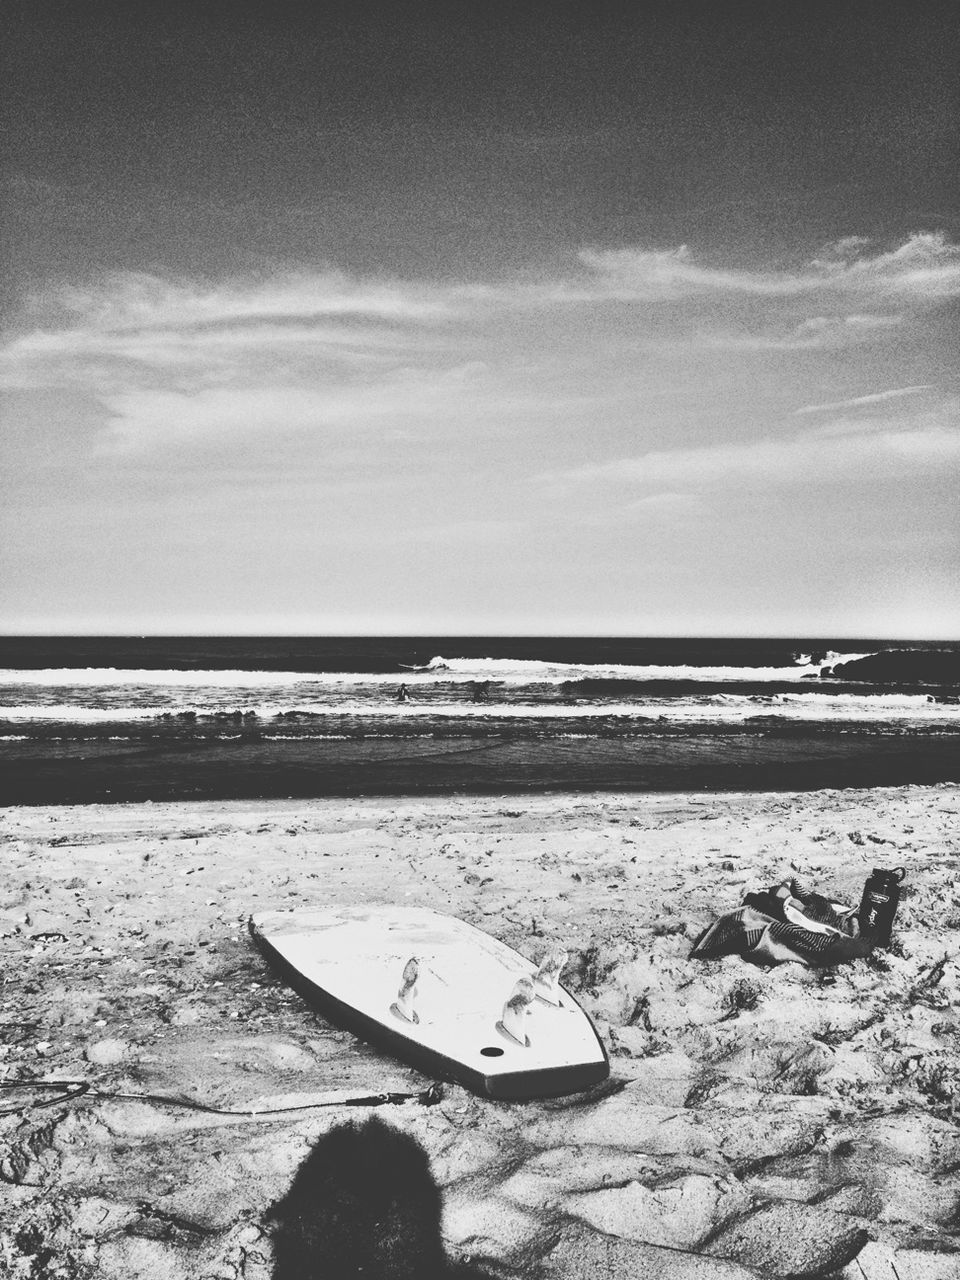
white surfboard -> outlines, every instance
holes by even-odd
[[[608,1078],[609,1059],[590,1019],[558,980],[566,956],[550,954],[539,967],[493,937],[457,919],[424,908],[383,906],[331,907],[323,910],[264,913],[250,919],[251,934],[270,962],[304,995],[333,1021],[429,1074],[460,1082],[482,1095],[501,1100],[555,1096],[580,1090]]]

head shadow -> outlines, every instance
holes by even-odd
[[[442,1195],[432,1176],[428,1157],[414,1138],[373,1117],[360,1124],[340,1125],[321,1137],[302,1163],[285,1195],[269,1208],[274,1244],[273,1280],[433,1280],[487,1280],[482,1272],[450,1262],[446,1257],[441,1234]]]

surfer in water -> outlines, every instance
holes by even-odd
[[[397,692],[397,700],[400,702],[407,702],[409,699],[409,695],[407,687],[405,684],[401,684]]]

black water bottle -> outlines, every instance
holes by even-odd
[[[865,884],[858,915],[860,934],[861,938],[875,945],[888,946],[890,941],[892,926],[900,895],[900,885],[907,873],[903,867],[890,870],[875,868]]]

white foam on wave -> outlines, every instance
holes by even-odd
[[[800,681],[805,675],[818,675],[822,667],[870,656],[864,653],[830,654],[822,663],[776,667],[667,665],[583,664],[492,658],[433,657],[425,666],[399,669],[395,672],[308,672],[235,669],[226,670],[134,669],[98,667],[80,668],[0,669],[0,686],[19,685],[45,687],[121,687],[125,686],[185,688],[278,688],[308,685],[334,686],[415,684],[440,682],[493,681],[509,684],[555,684],[586,679],[728,682]]]
[[[622,679],[642,681],[677,680],[708,682],[749,682],[801,681],[805,676],[819,675],[822,668],[867,657],[869,653],[839,653],[832,651],[821,661],[772,667],[718,665],[710,666],[683,664],[660,665],[594,664],[561,663],[532,660],[481,658],[463,658],[436,656],[423,666],[408,668],[409,678],[419,682],[434,676],[447,681],[467,680],[490,680],[508,684],[527,683],[559,683],[584,679]]]
[[[111,708],[79,706],[75,704],[24,704],[15,706],[0,706],[0,720],[15,722],[42,721],[64,721],[78,723],[121,722],[150,720],[170,711],[170,707],[130,707],[126,706]]]
[[[41,669],[0,669],[0,686],[31,685],[46,687],[72,687],[167,686],[188,688],[205,687],[283,687],[298,683],[313,682],[323,678],[309,673],[242,670],[208,670],[89,668],[45,668]],[[352,678],[336,674],[337,681]],[[363,680],[364,676],[354,676],[353,680]],[[395,682],[397,677],[387,677]]]
[[[846,694],[828,694],[812,692],[774,694],[772,699],[774,703],[791,704],[828,704],[840,709],[848,705],[861,705],[887,709],[906,708],[920,708],[930,705],[927,694],[911,694],[889,693],[863,695],[854,693]]]
[[[744,696],[719,695],[715,697],[656,699],[609,703],[498,702],[492,698],[477,704],[452,701],[385,703],[342,700],[334,704],[304,701],[297,704],[263,702],[242,708],[244,714],[254,713],[248,725],[269,729],[280,715],[322,716],[326,722],[351,719],[371,721],[441,719],[449,722],[491,719],[521,720],[570,719],[664,720],[673,723],[737,724],[756,717],[787,722],[887,722],[893,724],[960,723],[960,705],[927,702],[925,695],[808,695],[782,695],[763,701]],[[0,706],[0,721],[16,722],[129,723],[165,718],[175,726],[179,715],[195,715],[202,725],[229,724],[233,710],[200,706],[80,707],[71,704]]]
[[[599,719],[606,718],[687,722],[739,723],[759,715],[789,721],[960,721],[960,706],[927,702],[925,695],[905,696],[791,695],[760,701],[752,697],[721,694],[717,696],[642,700],[612,703],[497,702],[492,697],[478,704],[452,702],[392,703],[385,706],[366,703],[352,705],[338,704],[331,714],[370,718],[440,717],[452,719]]]

